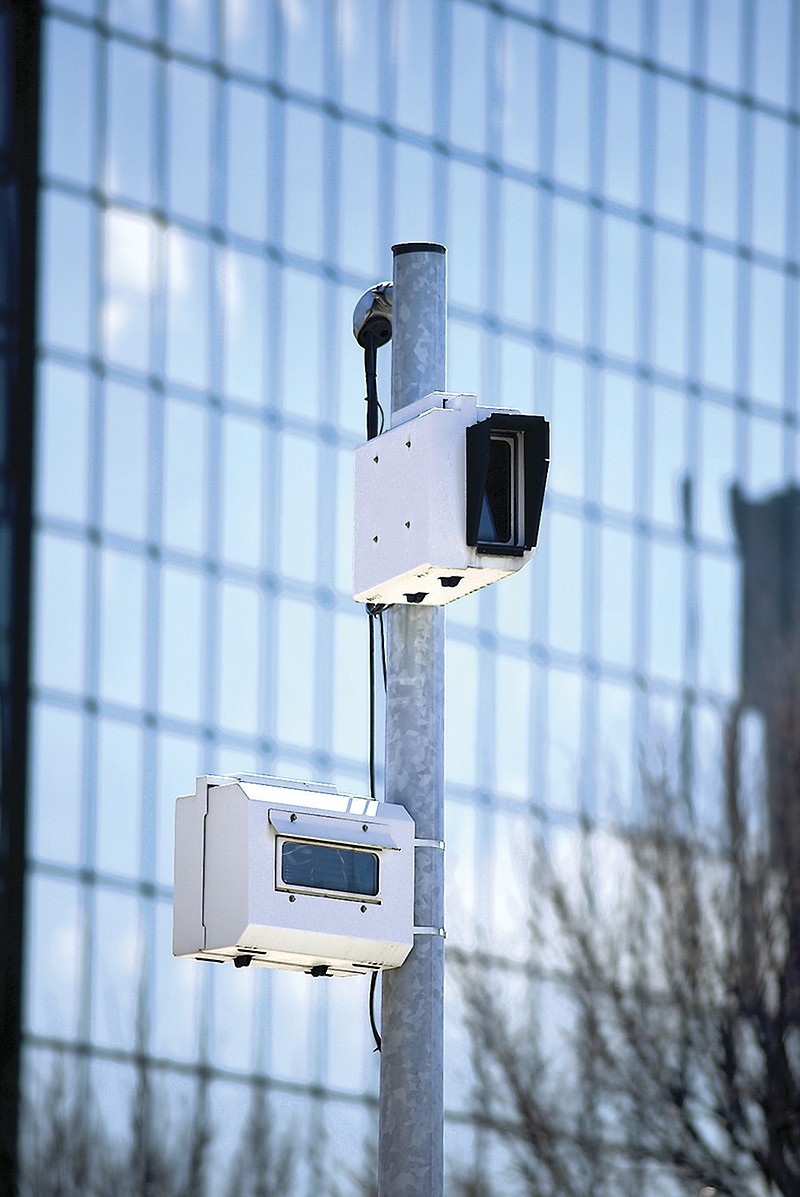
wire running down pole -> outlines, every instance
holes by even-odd
[[[444,927],[444,854],[437,846],[444,838],[444,615],[442,607],[397,605],[388,609],[385,787],[385,801],[403,804],[415,820],[417,838],[430,842],[416,850],[415,926],[435,932],[416,936],[413,950],[401,968],[382,973],[382,1026],[378,1179],[380,1197],[443,1197],[444,1065],[444,940],[435,930]],[[444,246],[424,243],[394,246],[391,417],[429,392],[446,389],[446,262]]]

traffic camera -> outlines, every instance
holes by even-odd
[[[242,966],[261,965],[305,971],[315,975],[352,975],[402,965],[413,944],[414,823],[403,806],[342,794],[333,786],[244,774],[198,777],[194,794],[179,797],[176,801],[173,954]]]
[[[358,447],[355,454],[354,599],[365,603],[442,605],[516,572],[533,556],[537,544],[550,456],[549,422],[541,416],[478,406],[476,395],[435,392],[395,414],[392,429]]]

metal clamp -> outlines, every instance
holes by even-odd
[[[446,938],[446,932],[444,927],[433,927],[429,926],[427,927],[413,927],[412,930],[414,935],[434,935],[442,938]]]
[[[419,838],[415,838],[413,842],[414,848],[430,848],[443,851],[445,850],[445,843],[443,840],[439,840]]]

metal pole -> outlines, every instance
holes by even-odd
[[[444,940],[439,934],[416,934],[414,948],[402,967],[382,973],[382,1030],[378,1180],[380,1197],[443,1197],[444,1073]],[[395,605],[387,611],[388,634],[385,775],[386,801],[404,804],[416,822],[416,838],[436,842],[444,839],[444,617],[442,607]],[[393,247],[392,415],[433,390],[446,389],[446,263],[444,246],[431,244],[406,244]],[[415,927],[444,928],[444,853],[432,846],[416,849]]]

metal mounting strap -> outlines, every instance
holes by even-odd
[[[416,927],[415,925],[412,929],[414,935],[433,935],[446,938],[446,932],[444,927]]]
[[[439,840],[419,838],[415,838],[412,845],[416,848],[422,848],[422,847],[435,849],[443,851],[445,850],[445,843],[443,840]]]

